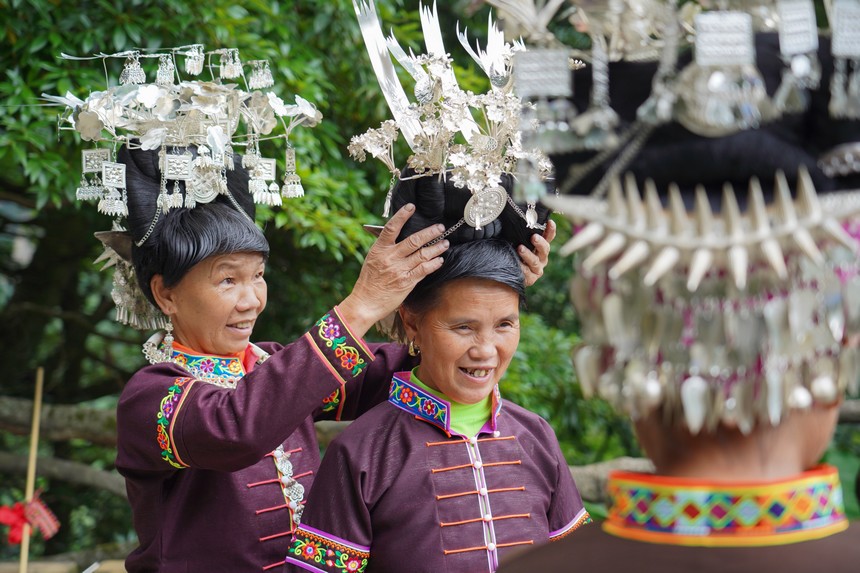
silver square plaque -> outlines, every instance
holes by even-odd
[[[860,59],[860,3],[856,0],[835,0],[833,7],[832,40],[832,52],[835,57],[854,59]]]
[[[527,51],[517,52],[514,57],[514,85],[517,96],[525,100],[531,100],[545,98],[566,98],[571,96],[573,92],[572,86],[569,51],[565,49],[531,49]]]
[[[110,160],[110,149],[87,149],[82,151],[82,173],[94,173],[101,172],[103,163]]]
[[[104,162],[102,166],[102,182],[105,187],[122,189],[126,189],[126,182],[125,178],[126,168],[126,164],[111,162]]]
[[[754,64],[755,60],[752,20],[750,15],[742,12],[720,12],[699,13],[695,18],[696,38],[695,59],[698,66],[737,66]]]
[[[779,15],[779,36],[780,50],[782,54],[789,57],[800,54],[805,54],[816,51],[818,47],[818,33],[814,6],[812,0],[779,0],[777,7]]]
[[[173,180],[187,180],[191,178],[192,164],[193,157],[189,152],[182,154],[169,154],[165,156],[165,164],[164,171],[166,179]]]
[[[276,176],[276,160],[269,158],[260,158],[255,169],[255,178],[261,179],[267,181],[273,181]]]

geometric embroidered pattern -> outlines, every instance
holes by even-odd
[[[194,380],[191,378],[177,378],[172,386],[168,387],[168,394],[162,399],[157,416],[157,440],[161,453],[161,457],[172,466],[178,469],[183,469],[187,467],[176,455],[171,439],[172,435],[172,423],[180,402],[188,388],[184,388],[185,384]]]
[[[608,488],[614,503],[604,524],[605,531],[620,537],[666,544],[712,546],[759,546],[780,544],[820,538],[847,528],[841,487],[836,469],[830,466],[820,466],[795,478],[773,482],[749,483],[735,486],[730,484],[711,484],[689,479],[671,478],[617,471],[611,475]]]
[[[295,533],[292,545],[287,553],[286,562],[297,565],[307,570],[324,573],[361,573],[365,571],[370,555],[370,548],[358,545],[328,534],[308,526],[300,526]]]

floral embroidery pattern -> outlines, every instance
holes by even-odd
[[[447,403],[435,397],[412,385],[408,381],[394,375],[389,391],[389,401],[396,406],[440,427],[444,430],[448,430],[449,407]]]
[[[326,573],[360,573],[364,572],[368,564],[370,553],[359,548],[346,545],[335,540],[312,532],[300,527],[296,532],[292,545],[287,554],[287,562],[300,563],[314,563],[316,570]]]
[[[334,348],[334,353],[336,358],[340,359],[340,364],[342,368],[350,372],[353,377],[357,376],[366,368],[368,364],[360,355],[359,350],[355,347],[347,344],[347,336],[341,334],[341,329],[334,318],[328,313],[321,318],[316,324],[319,327],[318,332],[319,337],[325,341],[327,348]]]
[[[185,390],[184,385],[192,379],[190,378],[177,378],[173,385],[168,388],[168,394],[162,399],[157,416],[157,434],[156,438],[161,451],[161,457],[172,466],[178,469],[183,469],[188,466],[181,463],[176,456],[169,437],[169,428],[176,408]]]
[[[193,373],[198,378],[204,381],[218,380],[230,383],[234,383],[244,376],[245,372],[241,360],[237,357],[219,357],[186,353],[174,349],[173,356],[174,361]]]
[[[341,399],[341,389],[337,389],[328,396],[323,400],[322,412],[329,412],[336,411],[340,405]]]

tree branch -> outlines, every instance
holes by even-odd
[[[105,410],[76,405],[60,405],[44,404],[41,416],[40,432],[44,439],[51,441],[64,441],[76,438],[84,439],[96,444],[113,447],[116,445],[116,410]],[[20,435],[30,435],[33,406],[32,400],[0,396],[0,429]]]
[[[107,491],[121,497],[126,498],[125,480],[115,471],[102,471],[83,463],[53,458],[39,457],[37,463],[37,474],[50,479],[54,479]],[[0,472],[7,473],[26,474],[28,457],[24,455],[15,455],[0,451]]]

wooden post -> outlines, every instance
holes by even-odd
[[[25,502],[29,503],[33,498],[35,487],[35,475],[39,437],[40,419],[44,378],[44,368],[38,367],[36,374],[36,383],[31,430],[31,434],[25,491]],[[28,565],[30,533],[31,529],[29,524],[24,524],[21,546],[19,573],[26,573]]]

